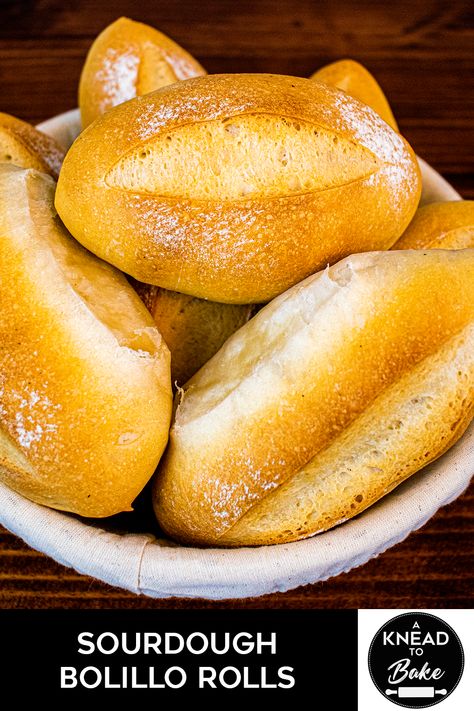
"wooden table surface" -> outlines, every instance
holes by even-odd
[[[409,0],[346,2],[335,0],[158,0],[116,0],[112,3],[101,0],[32,0],[2,0],[0,7],[0,110],[35,123],[76,106],[77,81],[89,44],[101,29],[122,14],[146,22],[163,30],[195,55],[210,72],[270,72],[307,76],[325,63],[348,56],[361,61],[374,73],[388,95],[402,131],[419,154],[444,175],[465,198],[474,199],[474,52],[473,1]],[[0,527],[0,608],[232,607],[236,608],[411,607],[472,607],[473,595],[473,511],[474,485],[463,496],[440,512],[423,528],[370,563],[329,581],[259,598],[215,603],[181,600],[153,601],[103,584],[67,569],[29,548],[20,540]]]

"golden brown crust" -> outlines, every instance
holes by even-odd
[[[362,512],[414,473],[440,456],[461,437],[474,415],[474,323],[470,325],[389,387],[337,438],[281,486],[258,503],[219,539],[219,544],[230,546],[273,544],[304,538],[328,529]]]
[[[107,516],[130,508],[133,500],[151,476],[166,445],[171,414],[171,393],[169,352],[148,312],[125,278],[112,267],[91,256],[66,233],[53,209],[54,183],[50,178],[32,170],[24,171],[11,166],[0,166],[0,298],[2,305],[0,332],[0,479],[10,487],[38,503],[88,516]]]
[[[371,73],[361,64],[351,59],[344,59],[324,66],[311,76],[311,80],[317,80],[339,88],[358,100],[371,107],[389,125],[397,132],[398,126],[388,101],[380,86]]]
[[[474,320],[474,250],[444,251],[406,251],[354,255],[298,285],[273,301],[227,341],[223,348],[188,382],[179,398],[169,446],[155,481],[155,508],[159,522],[170,536],[187,542],[217,544],[242,517],[302,468],[346,430],[387,387],[406,376],[417,364],[434,353]]]
[[[32,168],[48,174],[57,180],[66,151],[54,139],[35,128],[26,122],[5,113],[0,113],[0,163],[8,163],[24,168]]]
[[[122,17],[105,28],[96,39],[90,49],[81,74],[79,89],[79,104],[82,124],[84,128],[112,107],[137,96],[148,93],[168,84],[191,77],[205,75],[206,71],[189,53],[168,37],[151,26]]]
[[[459,200],[457,201],[437,202],[419,208],[405,232],[391,249],[462,249],[474,247],[474,201]]]
[[[207,299],[229,303],[249,303],[266,301],[316,270],[351,253],[389,248],[409,223],[419,200],[421,185],[416,158],[407,143],[368,108],[341,92],[319,82],[272,75],[214,75],[172,85],[111,110],[80,136],[68,154],[59,182],[55,205],[66,225],[81,243],[138,280]],[[334,151],[348,150],[348,164],[362,155],[372,155],[376,166],[370,174],[345,184],[342,172],[339,187],[273,197],[255,196],[233,200],[196,200],[155,195],[113,187],[105,179],[125,155],[137,155],[162,134],[179,129],[185,137],[186,126],[205,121],[218,124],[236,116],[268,115],[313,124],[317,142],[319,130],[334,137]],[[186,173],[188,156],[193,149],[191,142],[182,153],[181,170]],[[321,155],[322,167],[331,161],[327,152]],[[213,150],[212,126],[209,153]],[[222,170],[233,169],[223,161]]]
[[[207,301],[176,292],[172,292],[158,287],[137,282],[133,280],[132,284],[152,315],[171,353],[171,376],[173,384],[181,386],[189,380],[219,349],[230,336],[250,319],[257,309],[252,305],[230,305]]]

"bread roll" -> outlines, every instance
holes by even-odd
[[[150,312],[171,353],[171,373],[172,383],[181,386],[206,362],[215,354],[227,339],[231,335],[249,320],[256,310],[253,305],[230,305],[208,301],[134,281],[133,285]]]
[[[0,163],[8,163],[24,168],[32,168],[48,174],[57,179],[65,153],[63,147],[52,138],[38,130],[26,122],[4,113],[0,113]]]
[[[321,81],[329,85],[339,88],[358,100],[369,106],[397,132],[398,126],[387,99],[378,83],[370,72],[361,64],[351,59],[344,59],[324,66],[312,75],[310,79]]]
[[[79,103],[82,124],[84,128],[109,109],[123,102],[177,81],[206,74],[202,66],[185,50],[164,34],[145,24],[122,17],[106,27],[94,42],[89,52],[81,74],[79,89]]]
[[[407,250],[354,255],[311,277],[271,302],[226,342],[222,349],[189,381],[179,395],[170,442],[154,483],[155,510],[160,525],[170,536],[187,543],[222,545],[249,545],[290,541],[314,534],[363,509],[403,479],[440,454],[461,435],[473,413],[474,250],[444,251]]]
[[[431,203],[418,209],[412,221],[405,232],[392,249],[455,249],[474,248],[474,201],[457,200],[459,201]]]
[[[297,540],[328,529],[360,513],[421,468],[441,455],[460,438],[474,415],[474,324],[470,323],[458,334],[452,337],[435,352],[420,362],[379,395],[346,430],[278,488],[260,501],[220,538],[220,545],[255,545]]]
[[[131,509],[131,503],[151,476],[166,445],[171,414],[170,354],[150,315],[125,278],[112,267],[91,256],[66,233],[53,209],[54,180],[36,171],[0,165],[0,298],[2,306],[0,324],[0,479],[17,492],[38,503],[92,517],[100,517]]]
[[[104,115],[80,136],[69,151],[59,179],[56,201],[58,212],[72,234],[90,250],[141,281],[210,300],[231,303],[265,302],[320,268],[352,252],[389,248],[407,226],[419,202],[421,183],[415,156],[405,140],[389,128],[373,111],[338,90],[310,80],[270,75],[216,75],[183,81],[121,105]]]

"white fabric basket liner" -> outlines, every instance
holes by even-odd
[[[150,534],[119,534],[106,530],[107,521],[98,521],[95,526],[76,517],[35,504],[0,483],[0,523],[33,547],[45,553],[60,563],[112,585],[156,598],[177,597],[216,599],[241,598],[288,590],[298,586],[323,580],[361,565],[405,538],[411,532],[419,528],[442,506],[457,498],[467,487],[474,470],[474,422],[458,443],[440,458],[406,481],[377,503],[355,518],[331,530],[308,539],[292,543],[251,548],[225,549],[185,547]],[[424,182],[422,202],[460,199],[459,194],[435,171],[419,158]],[[79,116],[77,110],[56,117],[38,126],[67,147],[79,132]]]

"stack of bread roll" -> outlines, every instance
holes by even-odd
[[[328,65],[308,79],[266,74],[209,75],[186,51],[154,28],[123,18],[110,25],[94,42],[82,71],[79,94],[83,130],[66,154],[55,141],[18,119],[0,113],[0,479],[32,501],[85,516],[102,517],[129,510],[149,479],[157,519],[164,533],[183,543],[224,546],[275,544],[311,536],[358,514],[453,445],[462,435],[474,414],[474,202],[461,201],[420,206],[421,177],[416,155],[401,134],[383,91],[365,68],[350,59]]]

